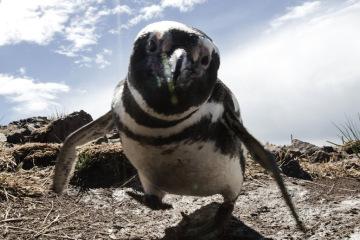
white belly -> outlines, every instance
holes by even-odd
[[[229,195],[234,196],[239,194],[243,180],[242,171],[238,156],[231,157],[227,155],[222,154],[219,149],[217,152],[214,143],[208,142],[196,142],[190,143],[180,142],[175,144],[156,146],[141,144],[134,140],[122,134],[122,141],[124,152],[131,162],[144,177],[165,192],[184,195],[203,196],[218,194]]]

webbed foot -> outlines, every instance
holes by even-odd
[[[173,207],[170,204],[162,202],[162,201],[158,196],[150,194],[146,194],[142,195],[134,192],[130,192],[130,191],[126,193],[138,202],[148,207],[153,210],[163,210],[170,209]]]

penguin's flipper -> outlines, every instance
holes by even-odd
[[[271,172],[275,180],[281,191],[283,197],[285,201],[290,209],[299,229],[305,232],[305,228],[297,213],[297,212],[281,176],[280,171],[277,165],[273,154],[268,151],[261,145],[259,141],[252,136],[246,129],[238,117],[230,107],[226,107],[224,114],[224,118],[226,123],[235,133],[241,140],[255,161],[256,161],[263,167],[267,170]]]
[[[71,134],[66,138],[56,160],[55,172],[53,180],[53,184],[52,189],[57,193],[62,193],[66,187],[69,181],[71,175],[73,171],[77,160],[76,151],[76,147],[84,144],[90,141],[100,137],[112,130],[114,126],[113,116],[112,111],[106,112],[106,114],[82,127]]]

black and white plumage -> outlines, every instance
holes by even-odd
[[[185,195],[202,196],[221,194],[224,198],[224,203],[220,208],[214,222],[204,229],[209,230],[217,225],[221,228],[230,216],[235,202],[240,192],[244,178],[244,145],[261,165],[272,172],[299,226],[301,224],[286,190],[272,155],[265,150],[256,139],[251,136],[242,125],[238,103],[231,92],[217,77],[220,60],[218,49],[210,38],[201,31],[176,22],[165,21],[148,25],[136,37],[126,79],[117,85],[113,99],[111,111],[99,119],[99,124],[92,123],[71,135],[65,143],[57,163],[54,181],[54,191],[62,192],[67,182],[76,158],[69,153],[72,146],[94,137],[90,132],[104,133],[114,124],[118,127],[125,154],[137,170],[145,192],[145,203],[154,208],[161,207],[161,200],[166,193]]]
[[[226,124],[223,118],[224,112],[227,108],[238,112],[237,105],[232,94],[217,77],[217,72],[220,63],[218,50],[211,40],[204,34],[197,30],[178,23],[170,22],[161,22],[150,25],[141,32],[135,42],[134,52],[131,57],[128,77],[125,82],[116,88],[112,109],[116,119],[116,123],[120,130],[123,147],[125,154],[136,168],[147,194],[154,194],[161,198],[165,192],[186,195],[204,196],[216,194],[222,194],[229,201],[234,201],[240,192],[243,180],[244,160],[241,147],[241,141]]]

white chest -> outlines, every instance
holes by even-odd
[[[216,150],[214,143],[210,142],[198,142],[190,143],[180,142],[176,144],[157,146],[144,145],[122,134],[122,141],[124,150],[126,155],[134,166],[136,167],[140,174],[144,175],[148,180],[161,189],[167,192],[177,194],[203,196],[223,193],[224,191],[239,192],[243,181],[242,171],[238,157],[231,157]]]
[[[235,197],[239,194],[243,181],[243,177],[239,157],[223,154],[220,150],[216,148],[214,143],[210,141],[203,142],[199,141],[195,142],[189,139],[170,144],[153,145],[141,143],[141,140],[135,140],[124,133],[121,133],[122,144],[125,154],[138,171],[143,176],[154,185],[158,186],[162,190],[171,193],[185,195],[205,196],[216,194],[225,194],[230,197]],[[174,126],[166,128],[152,128],[141,125],[126,112],[122,100],[122,86],[115,93],[113,104],[113,109],[121,124],[134,134],[142,137],[164,138],[178,134],[194,124],[198,123],[203,117],[209,117],[212,123],[216,122],[223,114],[224,108],[221,103],[211,102],[204,103],[197,111],[188,118]],[[149,111],[147,106],[143,110],[153,116],[153,110]],[[154,117],[164,117],[159,115]],[[141,99],[137,101],[141,103]]]

